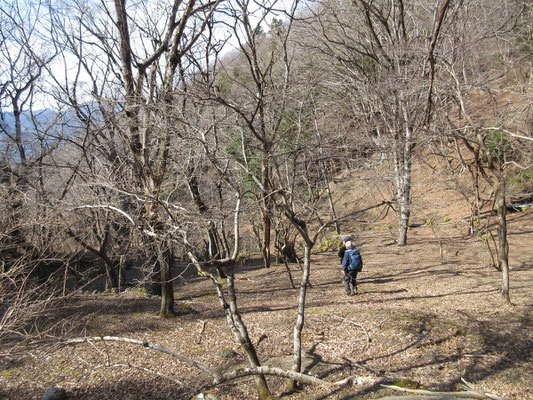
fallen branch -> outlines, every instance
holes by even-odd
[[[412,395],[414,396],[389,396],[381,398],[375,399],[378,400],[406,400],[410,399],[415,400],[444,400],[449,399],[448,397],[424,396],[426,395],[422,396]]]
[[[480,392],[469,387],[467,391],[455,392],[437,392],[426,390],[404,388],[392,385],[382,385],[380,386],[399,391],[411,393],[415,394],[415,396],[391,397],[383,398],[379,400],[406,399],[411,398],[419,400],[426,399],[430,400],[441,399],[443,400],[448,399],[459,399],[463,398],[474,399],[482,399],[505,400],[503,398]]]
[[[296,380],[300,382],[319,386],[324,385],[334,385],[337,383],[331,383],[318,378],[293,371],[281,369],[281,368],[266,366],[259,366],[257,367],[249,367],[241,368],[225,373],[220,376],[219,383],[223,383],[250,375],[272,375]]]
[[[308,375],[289,370],[285,370],[280,368],[268,366],[261,366],[257,367],[250,367],[237,369],[223,374],[220,376],[220,380],[215,384],[225,383],[240,378],[252,375],[269,375],[296,380],[302,383],[318,386],[327,386],[344,387],[350,385],[378,384],[389,380],[385,378],[359,377],[350,377],[334,382],[328,382],[318,378]],[[215,385],[209,385],[209,386],[202,388],[203,391]]]
[[[354,386],[367,384],[372,385],[382,384],[385,382],[390,382],[390,379],[385,377],[378,378],[368,377],[349,377],[339,381],[335,382],[335,385],[341,386],[341,387],[349,385],[354,385]]]
[[[476,388],[475,388],[473,384],[468,382],[463,378],[461,378],[461,380],[469,389],[482,393],[481,391]],[[486,397],[491,399],[494,400],[505,400],[504,398],[491,394],[487,393],[483,393]]]
[[[445,396],[425,395],[420,395],[422,396],[415,395],[412,395],[408,396],[389,396],[381,398],[375,399],[378,400],[406,400],[410,399],[415,400],[444,400],[453,399],[450,397]]]
[[[252,375],[272,375],[296,380],[303,383],[321,386],[338,386],[342,387],[350,384],[359,385],[370,383],[375,384],[384,382],[386,378],[356,377],[349,377],[336,382],[328,382],[312,376],[297,372],[269,366],[261,366],[244,368],[240,368],[220,375],[208,368],[204,365],[194,360],[159,345],[152,344],[147,341],[121,337],[107,336],[98,337],[76,338],[67,340],[63,343],[70,344],[88,343],[92,345],[94,341],[101,341],[106,342],[110,341],[134,344],[147,348],[162,352],[199,369],[213,378],[213,383],[201,389],[202,390],[240,378]],[[122,366],[127,366],[150,372],[153,372],[140,367],[134,367],[128,364]]]
[[[251,375],[274,375],[294,379],[304,383],[316,385],[343,385],[347,384],[343,381],[333,384],[311,376],[296,372],[273,367],[264,366],[243,368],[219,375],[200,363],[187,357],[158,345],[153,345],[148,342],[135,339],[107,336],[97,337],[73,339],[67,341],[68,344],[88,342],[100,340],[103,341],[111,341],[122,342],[140,345],[144,347],[156,350],[172,356],[180,360],[196,367],[214,378],[213,386],[243,377]]]
[[[380,385],[383,387],[399,391],[411,393],[418,395],[423,395],[432,396],[428,398],[435,399],[436,396],[443,399],[468,398],[477,399],[485,399],[486,397],[479,393],[474,391],[452,392],[436,392],[427,390],[415,389],[403,388],[398,386],[390,385]],[[417,399],[420,397],[416,397]]]

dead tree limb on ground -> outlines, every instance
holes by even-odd
[[[213,379],[212,383],[200,389],[200,391],[247,376],[262,375],[269,375],[293,379],[300,382],[320,386],[346,386],[352,384],[363,384],[370,383],[374,384],[383,382],[383,378],[359,377],[349,377],[336,382],[328,382],[312,376],[297,372],[269,366],[255,366],[240,368],[220,374],[200,363],[183,355],[159,345],[146,341],[129,338],[112,336],[98,336],[94,337],[75,338],[64,341],[65,344],[72,344],[91,343],[96,341],[129,343],[137,345],[164,353],[199,369]],[[127,364],[116,364],[116,366],[126,366],[150,372],[149,370],[144,368]],[[185,385],[181,381],[180,385]]]
[[[442,400],[451,399],[449,400],[462,398],[475,399],[483,399],[504,400],[503,398],[487,393],[482,393],[473,389],[468,384],[467,386],[468,390],[459,392],[436,392],[427,390],[411,389],[390,385],[381,385],[384,387],[395,390],[411,393],[413,394],[412,396],[390,397],[383,398],[379,400],[406,399],[410,398],[420,400],[426,399],[430,400],[435,399],[444,399]]]

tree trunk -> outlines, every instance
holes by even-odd
[[[112,236],[113,238],[112,226],[110,223],[106,223],[104,229],[104,237],[100,249],[96,254],[102,258],[104,262],[106,273],[107,278],[106,283],[111,289],[119,288],[119,284],[118,270],[120,267],[120,262],[117,260],[112,258],[109,254],[112,249],[113,245]]]
[[[173,284],[171,272],[171,269],[173,258],[172,252],[167,243],[163,243],[158,246],[164,245],[164,248],[158,248],[158,261],[160,268],[161,296],[160,315],[164,317],[170,317],[174,316],[174,299]]]
[[[15,137],[15,143],[17,147],[21,164],[22,166],[26,165],[26,157],[25,150],[22,138],[21,110],[19,109],[18,104],[16,99],[13,99],[13,113],[15,121],[15,128],[16,132]]]
[[[254,346],[250,338],[246,327],[241,318],[237,304],[234,281],[234,262],[228,266],[230,270],[227,276],[228,302],[226,302],[222,286],[215,278],[211,278],[217,290],[219,300],[226,314],[226,318],[231,331],[234,337],[245,351],[250,364],[255,367],[260,367],[261,365]],[[255,378],[256,382],[256,386],[258,393],[258,400],[264,400],[271,399],[272,395],[269,389],[264,375],[257,375]]]
[[[298,313],[296,323],[293,332],[293,363],[292,370],[295,372],[301,372],[301,349],[302,351],[301,337],[304,324],[306,294],[309,281],[310,269],[310,263],[311,249],[307,242],[304,247],[304,267],[301,280],[298,301]],[[287,391],[293,391],[296,389],[297,381],[291,379],[287,383]]]
[[[323,170],[323,174],[324,184],[332,217],[335,221],[334,223],[335,225],[336,233],[340,235],[340,226],[339,222],[337,218],[335,207],[331,192],[330,184],[330,180],[327,166],[326,162],[322,161],[321,166]],[[318,123],[316,117],[314,120],[315,129],[317,133],[317,137],[320,143],[322,143],[322,139],[319,128]],[[324,158],[323,153],[323,147],[319,145],[318,150],[323,160]],[[316,108],[314,111],[316,112]]]
[[[106,275],[107,279],[106,280],[108,288],[114,289],[119,287],[119,274],[120,262],[117,260],[113,260],[108,257],[104,257],[104,262],[106,271]]]
[[[296,287],[294,283],[290,269],[290,268],[286,259],[286,258],[283,257],[283,262],[287,271],[289,278],[291,286],[294,289],[296,289]]]
[[[410,213],[409,202],[408,198],[402,197],[398,200],[399,211],[398,209],[399,217],[399,234],[397,242],[397,246],[405,246],[407,243],[407,235],[409,223]]]
[[[208,219],[209,208],[203,200],[200,191],[200,189],[197,177],[193,175],[193,171],[190,167],[187,172],[189,175],[187,182],[190,193],[200,215],[205,218]],[[207,220],[208,247],[207,252],[209,258],[215,258],[220,259],[221,257],[219,245],[220,245],[220,241],[216,227],[212,220]]]
[[[496,193],[496,201],[498,217],[498,264],[499,268],[502,273],[502,293],[503,299],[506,304],[510,304],[509,269],[508,257],[509,249],[509,245],[507,239],[507,223],[506,216],[507,212],[506,205],[506,186],[504,177],[496,174],[496,186],[497,184]]]
[[[330,185],[328,177],[326,173],[324,177],[325,183],[327,196],[330,209],[332,217],[335,221],[334,223],[336,232],[339,236],[340,232],[341,234],[340,225],[338,221],[336,212],[335,207],[331,193]]]
[[[407,234],[409,225],[410,213],[410,175],[405,176],[404,172],[398,172],[397,181],[398,213],[399,226],[398,231],[399,234],[397,242],[397,246],[405,246],[407,243]]]
[[[271,255],[270,251],[271,233],[271,222],[270,213],[268,209],[266,209],[268,202],[264,202],[265,208],[261,210],[262,215],[263,227],[263,237],[261,249],[262,257],[266,268],[270,268],[270,259]]]
[[[271,182],[271,169],[270,160],[271,144],[265,140],[262,147],[263,154],[261,170],[262,198],[261,210],[263,225],[262,255],[266,268],[270,268],[270,259],[271,253],[270,249],[272,224],[272,201],[269,190]],[[264,118],[264,111],[261,106],[259,109],[262,138],[266,138]],[[259,90],[262,85],[258,82]],[[261,93],[262,89],[257,91]]]
[[[411,159],[414,146],[412,142],[412,130],[406,126],[403,146],[403,150],[398,143],[395,155],[395,168],[398,203],[399,229],[399,234],[397,244],[399,246],[405,246],[407,243],[407,235],[410,217],[410,201],[411,179]]]
[[[106,274],[106,289],[119,288],[119,277],[120,261],[112,258],[112,256],[108,255],[111,246],[111,238],[112,236],[110,224],[106,224],[105,229],[104,238],[99,250],[91,246],[86,242],[78,237],[69,229],[65,232],[70,236],[78,243],[86,249],[97,256],[103,261]]]

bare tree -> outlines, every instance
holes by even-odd
[[[442,124],[447,127],[448,138],[440,143],[454,146],[454,154],[461,164],[473,171],[475,194],[479,199],[479,185],[476,173],[488,184],[493,204],[490,211],[494,210],[497,214],[497,269],[502,272],[502,294],[505,302],[510,304],[509,271],[509,245],[507,239],[507,209],[509,202],[509,185],[512,177],[531,166],[531,147],[526,139],[530,137],[530,127],[524,122],[527,118],[528,92],[512,84],[511,75],[520,74],[520,58],[513,54],[516,32],[513,28],[524,9],[517,4],[510,3],[503,7],[493,1],[481,1],[459,7],[453,30],[445,46],[454,49],[453,53],[443,52],[440,56],[445,62],[450,92],[442,92],[443,99],[448,95],[450,107],[454,112],[442,117]],[[485,65],[484,73],[474,74],[470,72],[478,71],[480,65]],[[506,99],[492,94],[506,90]]]
[[[320,210],[328,194],[328,180],[324,178],[322,169],[326,159],[323,151],[316,150],[326,148],[327,139],[322,137],[317,126],[317,116],[312,105],[312,94],[317,86],[303,67],[292,70],[294,58],[300,53],[290,41],[291,36],[292,20],[263,37],[252,38],[252,32],[258,31],[244,15],[248,9],[232,10],[236,26],[243,26],[244,31],[249,33],[241,44],[244,56],[241,62],[222,60],[220,68],[215,70],[214,84],[207,84],[205,97],[223,106],[230,114],[213,130],[217,135],[213,140],[226,146],[226,153],[221,157],[228,158],[241,169],[249,184],[255,185],[256,191],[268,197],[272,210],[282,216],[277,222],[296,231],[303,249],[303,263],[297,299],[298,307],[293,337],[294,355],[292,370],[296,373],[301,372],[302,335],[305,319],[306,294],[310,286],[311,258],[312,249],[325,228],[336,223],[341,218],[332,218],[324,221]],[[295,379],[289,379],[288,390],[295,389]],[[268,179],[265,178],[263,165],[268,169]],[[210,149],[213,156],[219,152]],[[238,120],[236,129],[234,120]]]
[[[107,155],[111,163],[123,162],[130,168],[132,175],[127,187],[120,187],[120,182],[113,182],[114,189],[125,195],[131,195],[135,201],[141,200],[144,210],[135,225],[144,233],[144,241],[149,248],[158,271],[162,297],[160,315],[173,315],[173,293],[171,271],[172,254],[166,222],[169,217],[169,209],[164,203],[164,188],[169,182],[171,140],[173,132],[173,89],[179,85],[181,76],[178,72],[183,58],[196,46],[207,23],[219,2],[201,2],[193,0],[185,3],[178,1],[164,6],[162,21],[151,18],[158,6],[155,2],[129,5],[124,1],[117,0],[113,3],[114,9],[108,9],[105,4],[92,9],[72,7],[71,12],[81,16],[79,24],[73,24],[66,36],[71,51],[78,60],[77,86],[68,91],[71,104],[79,107],[95,96],[88,110],[94,116],[93,108],[98,106],[99,116],[105,124],[104,129],[100,129],[95,137],[99,144],[112,143],[117,139],[121,149],[128,149],[120,158],[117,152]],[[92,84],[91,97],[83,96],[83,78],[88,76]],[[66,9],[57,9],[66,18]]]
[[[1,67],[0,74],[1,78],[0,95],[1,115],[4,122],[0,126],[2,135],[16,146],[17,158],[23,167],[27,161],[28,144],[32,139],[25,131],[30,123],[31,119],[29,112],[24,115],[24,111],[31,111],[39,94],[38,83],[42,79],[45,66],[49,64],[58,53],[43,44],[43,51],[39,52],[35,50],[35,44],[43,42],[39,35],[42,30],[46,29],[42,20],[42,9],[44,5],[38,1],[34,8],[25,7],[17,1],[13,2],[2,2],[0,6],[0,15],[3,27],[0,33],[0,53],[4,61]],[[13,123],[5,120],[7,108],[12,112]]]
[[[70,257],[62,244],[61,228],[55,225],[59,214],[50,207],[49,197],[52,191],[63,183],[50,177],[51,165],[56,150],[63,145],[63,133],[60,127],[56,126],[57,116],[42,109],[43,83],[47,75],[47,68],[58,54],[59,50],[51,45],[43,35],[50,30],[49,20],[46,16],[46,5],[36,1],[31,8],[19,1],[9,2],[1,1],[0,6],[0,52],[2,59],[0,67],[0,144],[1,152],[0,195],[2,206],[0,245],[1,270],[0,281],[2,301],[0,331],[0,337],[13,336],[25,339],[24,327],[50,305],[55,294],[66,294],[66,277],[70,270]]]
[[[43,4],[37,2],[34,9],[15,2],[0,2],[0,19],[2,23],[2,29],[0,33],[0,55],[3,61],[0,67],[0,135],[4,173],[9,173],[13,192],[11,208],[15,215],[24,212],[22,198],[32,184],[37,189],[41,170],[37,168],[45,156],[57,146],[48,135],[54,121],[46,121],[46,116],[40,115],[34,108],[42,91],[40,84],[45,74],[45,69],[52,61],[57,54],[54,48],[47,46],[39,35],[42,30],[46,28],[46,21],[43,21]],[[23,246],[25,236],[13,231],[14,240]],[[42,51],[35,50],[38,43],[42,44]]]
[[[433,80],[435,65],[433,54],[449,3],[436,1],[429,5],[425,2],[383,1],[359,0],[351,3],[325,1],[308,10],[310,33],[308,45],[323,54],[327,63],[331,66],[333,82],[328,86],[333,93],[342,93],[342,101],[350,104],[352,112],[351,118],[356,126],[379,145],[383,154],[390,154],[394,173],[399,229],[397,244],[401,246],[406,244],[410,216],[411,170],[415,148],[421,140],[431,120],[432,107]],[[364,142],[360,135],[353,138],[353,142]]]
[[[189,256],[197,268],[200,274],[210,278],[214,285],[217,291],[219,301],[226,314],[226,320],[235,339],[244,349],[248,358],[251,367],[260,367],[261,365],[254,345],[250,337],[247,329],[241,318],[241,314],[237,305],[237,297],[235,285],[235,266],[239,250],[239,242],[240,238],[239,234],[241,201],[239,192],[237,194],[236,204],[234,212],[234,240],[233,251],[227,258],[210,261],[206,263],[202,263],[198,260],[193,252],[189,252]],[[272,397],[263,373],[256,376],[256,385],[259,399],[267,399]],[[214,276],[204,269],[207,267],[212,266],[219,270],[223,269],[226,280],[225,288],[218,278]]]
[[[287,39],[291,26],[291,21],[287,25],[279,26],[268,34],[264,33],[264,27],[281,6],[277,1],[265,2],[255,9],[253,3],[246,0],[233,3],[226,9],[229,19],[227,23],[237,45],[238,52],[234,53],[234,59],[228,56],[219,66],[218,78],[210,96],[238,117],[238,129],[234,134],[235,153],[242,157],[242,163],[260,170],[260,174],[252,174],[260,179],[257,185],[262,224],[261,249],[264,265],[269,268],[271,253],[272,207],[271,194],[268,190],[272,174],[271,159],[281,144],[279,140],[284,129],[283,119],[287,106],[289,87],[290,64],[282,60],[287,54]],[[294,2],[290,13],[294,13],[299,2]],[[247,148],[243,154],[239,149],[243,146]],[[281,52],[274,48],[281,45]]]

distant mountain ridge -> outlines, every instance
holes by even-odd
[[[56,110],[46,109],[39,109],[41,110],[23,111],[20,116],[21,128],[21,139],[27,156],[30,157],[34,150],[38,147],[40,142],[52,142],[57,140],[57,135],[53,135],[56,130],[59,115]],[[16,146],[15,140],[16,132],[16,124],[14,112],[2,112],[0,115],[0,151],[3,157],[11,157],[16,161],[19,156]]]
[[[21,121],[23,128],[30,129],[34,129],[34,123],[43,124],[52,122],[57,116],[57,112],[53,110],[49,109],[39,109],[41,110],[25,111],[21,112]],[[13,112],[2,112],[0,115],[0,123],[3,129],[6,129],[6,127],[14,130],[15,126],[15,117]],[[6,133],[3,131],[2,129],[2,133]]]

